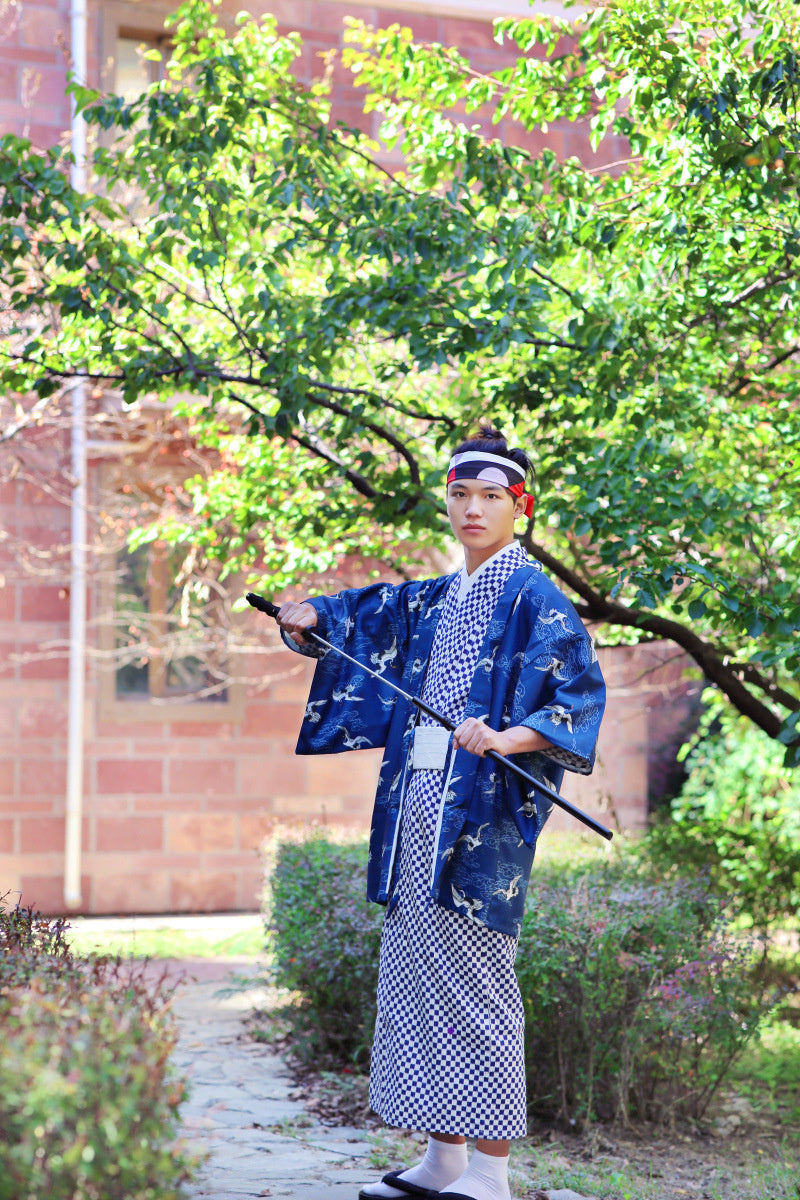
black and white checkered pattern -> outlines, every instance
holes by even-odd
[[[493,1139],[521,1137],[527,1133],[523,1033],[524,1011],[513,967],[517,944],[511,936],[471,923],[465,915],[441,908],[428,896],[438,811],[444,781],[442,771],[414,771],[404,803],[397,883],[382,935],[376,1030],[372,1056],[370,1099],[373,1108],[392,1126]],[[457,577],[450,587],[434,641],[424,692],[425,699],[456,721],[461,719],[487,625],[506,580],[526,559],[523,551],[514,543],[485,569],[459,606]]]

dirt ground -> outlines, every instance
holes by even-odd
[[[600,1200],[703,1200],[777,1200],[800,1196],[800,1162],[796,1142],[793,1150],[774,1132],[743,1124],[725,1135],[710,1130],[689,1132],[595,1130],[576,1137],[554,1133],[528,1139],[529,1146],[520,1148],[519,1157],[526,1165],[526,1174],[535,1182],[543,1177],[547,1188],[571,1186],[581,1194],[595,1196]],[[527,1200],[545,1200],[534,1188]]]
[[[598,1125],[576,1136],[545,1127],[534,1127],[528,1138],[514,1145],[512,1152],[512,1192],[522,1200],[547,1200],[548,1191],[569,1188],[581,1196],[604,1200],[796,1200],[800,1197],[800,1126],[787,1103],[759,1107],[732,1087],[724,1091],[705,1121],[693,1127],[669,1131],[652,1128],[619,1129]],[[388,1130],[368,1108],[366,1076],[319,1074],[296,1068],[297,1093],[319,1119],[332,1125],[354,1125],[371,1130],[376,1144],[375,1167],[389,1169],[413,1160],[424,1145],[423,1139]]]

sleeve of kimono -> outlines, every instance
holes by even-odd
[[[329,650],[318,657],[296,749],[298,754],[327,753],[385,745],[395,712],[395,694],[356,665],[360,663],[388,682],[400,686],[412,638],[429,581],[394,585],[381,584],[310,599],[319,616],[318,632],[333,646],[344,651],[357,663]],[[290,638],[287,644],[302,653]]]
[[[404,662],[419,605],[419,592],[427,585],[423,582],[394,585],[381,583],[361,588],[345,590],[335,595],[311,597],[305,600],[317,610],[318,623],[314,631],[331,643],[354,657],[366,656],[363,660],[373,667],[398,666]],[[283,640],[293,651],[314,658],[323,658],[331,652],[308,644],[299,645],[282,631]]]
[[[517,723],[538,731],[552,746],[540,753],[563,766],[580,774],[590,774],[594,764],[596,743],[605,703],[605,686],[591,639],[581,626],[581,632],[566,628],[556,632],[549,630],[546,639],[534,643],[524,661],[515,698],[515,709],[529,715],[515,717]]]

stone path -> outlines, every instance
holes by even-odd
[[[173,1057],[178,1070],[190,1080],[190,1095],[180,1110],[188,1140],[209,1156],[196,1181],[185,1189],[187,1200],[251,1200],[256,1197],[295,1197],[299,1200],[355,1200],[362,1184],[380,1178],[384,1171],[369,1164],[374,1147],[362,1129],[322,1126],[293,1095],[293,1085],[281,1058],[266,1045],[249,1039],[242,1020],[249,1011],[268,1002],[268,995],[258,987],[258,970],[250,960],[194,959],[171,963],[168,971],[183,978],[174,1002],[180,1037]],[[536,1191],[531,1200],[596,1200],[565,1188],[548,1192]]]
[[[297,1197],[301,1200],[355,1200],[360,1186],[383,1173],[368,1165],[371,1148],[362,1130],[321,1126],[292,1095],[292,1084],[280,1057],[266,1045],[247,1038],[241,1019],[264,999],[258,991],[253,963],[212,960],[189,960],[173,967],[186,973],[186,979],[178,991],[174,1005],[180,1032],[174,1060],[180,1072],[191,1079],[190,1096],[181,1109],[186,1135],[210,1156],[197,1181],[185,1190],[190,1200],[250,1200],[254,1197]],[[233,975],[253,977],[253,985],[225,994]]]

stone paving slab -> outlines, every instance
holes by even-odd
[[[382,1172],[368,1166],[371,1147],[361,1130],[324,1127],[291,1094],[294,1088],[281,1058],[266,1045],[248,1039],[241,1022],[247,1012],[265,1002],[266,995],[259,987],[256,968],[249,962],[194,960],[169,966],[174,978],[184,974],[173,1003],[180,1036],[172,1058],[177,1068],[190,1079],[190,1094],[181,1109],[184,1131],[190,1143],[209,1155],[197,1180],[185,1189],[187,1200],[251,1200],[255,1197],[294,1197],[305,1200],[354,1200],[364,1182],[379,1178]],[[232,975],[249,976],[252,981],[231,992]]]

